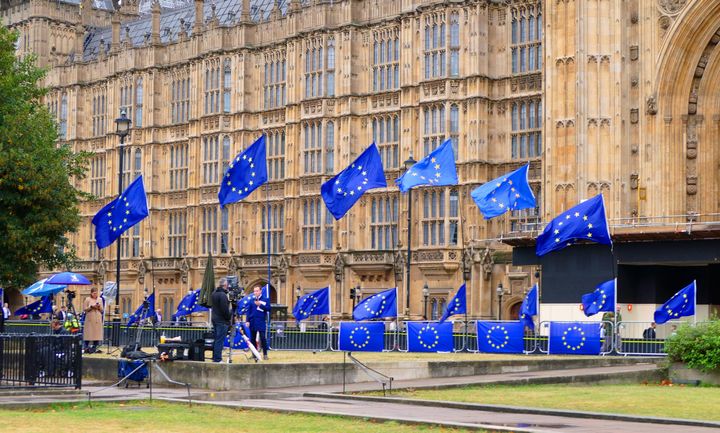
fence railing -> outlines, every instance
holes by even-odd
[[[79,336],[69,335],[41,335],[1,334],[0,339],[0,388],[49,387],[73,387],[80,390],[82,383],[82,342]]]

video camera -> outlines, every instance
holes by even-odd
[[[64,293],[66,294],[66,299],[70,302],[72,302],[76,296],[76,292],[74,290],[66,289]]]
[[[244,288],[239,285],[238,276],[227,276],[228,290],[228,297],[230,302],[234,304],[243,298],[244,294]]]

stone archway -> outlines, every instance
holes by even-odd
[[[717,213],[720,208],[720,203],[717,197],[720,190],[720,150],[717,145],[720,140],[720,95],[715,85],[720,77],[720,2],[713,0],[698,0],[689,4],[677,15],[664,40],[657,65],[656,86],[657,101],[652,95],[647,101],[646,114],[654,117],[655,140],[659,148],[650,156],[644,182],[654,186],[647,191],[654,196],[647,201],[653,209],[647,213],[660,215],[663,211],[672,214]],[[652,178],[653,170],[661,169],[663,175]]]
[[[245,288],[245,294],[250,294],[254,287],[258,285],[262,287],[266,285],[268,281],[261,279],[253,281]],[[276,288],[270,283],[270,300],[272,304],[277,304],[278,300],[278,294]]]

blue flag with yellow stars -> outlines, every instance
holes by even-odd
[[[674,295],[664,304],[655,311],[654,316],[654,321],[658,324],[663,324],[670,320],[677,319],[684,316],[691,316],[695,315],[696,299],[697,288],[695,280],[692,283],[681,290]]]
[[[514,211],[536,207],[536,200],[528,181],[528,175],[529,163],[512,172],[490,181],[478,187],[472,191],[471,196],[483,214],[485,219],[489,219],[503,214],[509,210]]]
[[[298,300],[293,310],[293,315],[298,323],[299,322],[313,315],[319,315],[330,314],[329,293],[330,288],[327,287],[305,295]]]
[[[230,161],[227,169],[222,179],[218,195],[220,205],[223,206],[239,201],[245,198],[268,180],[266,156],[266,135],[261,135],[253,144],[236,156],[234,160]]]
[[[549,354],[572,354],[599,355],[601,348],[601,339],[600,335],[601,323],[564,322],[551,322],[550,326],[549,345]]]
[[[466,314],[466,286],[464,283],[458,290],[456,294],[446,306],[443,314],[438,323],[442,323],[448,318],[453,315]]]
[[[351,351],[381,352],[384,347],[384,339],[385,325],[381,322],[362,322],[358,323],[350,322],[341,322],[339,330],[339,350],[353,352]]]
[[[48,295],[43,297],[39,300],[18,309],[14,314],[18,316],[26,314],[28,315],[32,315],[44,313],[52,313],[52,296]]]
[[[155,314],[155,297],[153,292],[147,299],[148,304],[148,308],[143,312],[143,306],[144,302],[140,305],[134,313],[129,317],[127,322],[126,327],[129,327],[136,322],[142,321],[142,320],[153,317]]]
[[[416,186],[427,185],[431,186],[454,185],[458,184],[458,177],[455,163],[455,159],[451,140],[447,139],[446,141],[421,160],[413,165],[401,176],[395,181],[401,192],[406,192]]]
[[[562,249],[573,244],[577,240],[586,240],[608,245],[612,245],[602,193],[592,198],[587,200],[564,212],[551,221],[537,238],[536,255],[541,256],[553,251]]]
[[[598,313],[599,312],[615,312],[616,296],[616,279],[612,279],[597,286],[595,290],[591,293],[586,294],[581,297],[582,301],[583,311],[586,316],[589,317]]]
[[[421,322],[407,322],[407,346],[409,352],[453,352],[454,347],[453,340],[453,324],[449,322],[445,323]]]
[[[397,317],[397,288],[386,290],[370,296],[358,304],[353,311],[353,320],[358,321],[389,317],[392,318]]]
[[[188,315],[193,313],[198,312],[208,311],[208,308],[198,304],[198,300],[200,291],[199,289],[190,293],[183,298],[178,306],[177,311],[175,315],[176,318]]]
[[[489,321],[477,321],[477,342],[479,351],[489,353],[524,353],[524,325],[521,321],[515,322]]]
[[[346,168],[321,186],[321,196],[331,214],[338,220],[346,214],[365,192],[371,189],[387,187],[380,154],[375,143],[372,143],[361,155]]]
[[[245,334],[243,334],[249,338],[250,332],[247,326],[241,322],[235,323],[235,329],[232,349],[243,349],[247,348],[247,344],[242,337],[241,329]],[[224,347],[230,347],[230,341],[231,335],[229,334],[225,338],[224,343]]]
[[[98,249],[102,249],[110,245],[126,231],[148,216],[148,206],[142,176],[139,176],[121,193],[119,197],[105,205],[92,219],[92,224],[95,225],[95,237]]]
[[[538,287],[536,283],[532,288],[527,294],[521,305],[519,313],[519,319],[524,325],[524,326],[534,330],[535,327],[533,317],[538,314]]]
[[[254,295],[251,291],[251,293],[244,297],[238,301],[236,310],[236,314],[241,316],[247,314],[248,311],[251,305],[253,305],[254,299]]]

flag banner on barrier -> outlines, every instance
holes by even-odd
[[[691,316],[695,315],[696,296],[696,283],[694,280],[691,284],[682,289],[674,295],[669,300],[656,310],[654,314],[654,320],[657,324],[661,324],[665,323],[669,320],[677,319],[684,316]]]
[[[247,348],[247,344],[243,338],[242,339],[241,329],[244,331],[246,336],[250,336],[250,331],[244,324],[240,323],[235,324],[234,342],[232,348],[235,349],[243,349]],[[230,335],[225,337],[224,343],[224,347],[230,347]]]
[[[453,342],[453,324],[450,322],[439,323],[433,322],[406,322],[407,328],[408,352],[452,352],[454,347]]]
[[[597,355],[601,352],[600,323],[562,322],[550,322],[549,354],[576,354]]]
[[[616,279],[612,279],[597,286],[595,290],[591,293],[583,295],[581,299],[585,316],[589,317],[598,313],[599,312],[615,312],[616,308],[615,307],[616,301],[615,297],[616,291]]]
[[[374,294],[363,300],[357,305],[353,311],[353,319],[356,321],[369,320],[379,318],[391,317],[392,318],[397,317],[397,287]]]
[[[384,349],[384,337],[385,325],[381,322],[362,322],[358,323],[348,322],[341,322],[339,330],[339,350],[352,352],[353,351],[380,352]]]
[[[524,325],[523,321],[513,322],[485,321],[477,321],[477,327],[478,351],[489,353],[524,353]]]

